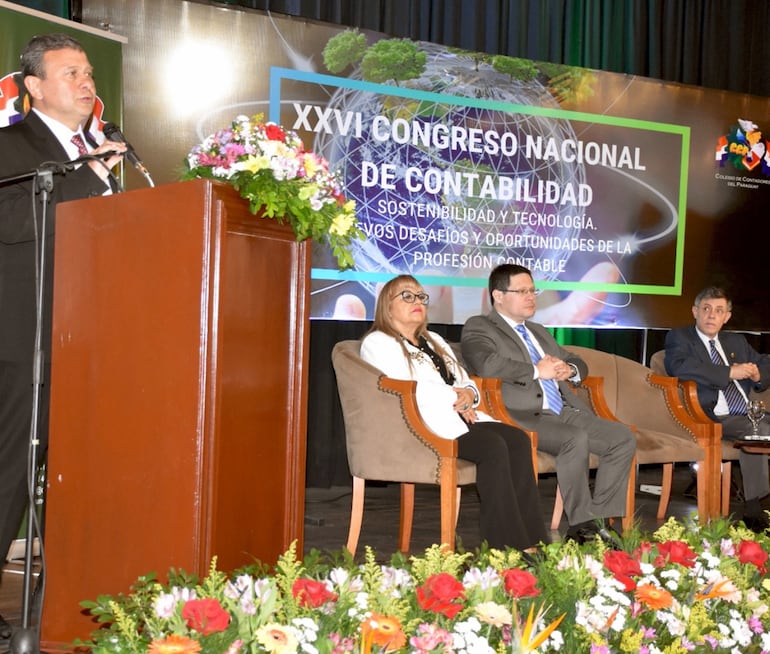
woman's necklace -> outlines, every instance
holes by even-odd
[[[402,338],[427,355],[441,376],[445,383],[449,385],[453,385],[455,381],[455,377],[448,369],[446,363],[440,355],[432,349],[425,338],[421,336],[416,344],[402,336]]]

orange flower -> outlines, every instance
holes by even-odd
[[[642,584],[637,587],[635,594],[637,600],[651,609],[656,610],[669,608],[673,602],[673,596],[666,590],[650,584]]]
[[[377,645],[384,652],[389,652],[401,649],[406,645],[406,636],[403,631],[400,622],[395,618],[384,616],[373,612],[370,617],[361,624],[362,644],[361,650],[363,654],[370,654],[373,645]]]
[[[196,641],[183,636],[172,634],[163,639],[155,639],[151,642],[148,650],[148,654],[198,654],[201,650],[201,645]]]
[[[716,598],[720,598],[729,602],[736,603],[740,601],[741,597],[741,593],[730,579],[723,578],[708,585],[703,589],[695,594],[695,601],[702,601]]]

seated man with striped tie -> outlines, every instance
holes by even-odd
[[[631,463],[636,449],[636,440],[630,429],[622,424],[598,418],[567,386],[568,382],[577,383],[588,375],[587,365],[581,358],[560,347],[550,333],[540,324],[530,321],[536,310],[536,291],[530,271],[525,267],[513,264],[503,264],[491,271],[488,287],[493,308],[489,314],[471,317],[464,325],[462,335],[462,354],[468,369],[475,375],[502,379],[504,402],[512,418],[522,427],[538,432],[538,448],[556,457],[557,477],[569,526],[566,536],[581,543],[599,535],[605,542],[614,540],[605,524],[605,519],[624,516],[626,491]],[[595,453],[600,459],[592,493],[589,482],[589,453]]]
[[[764,390],[770,383],[770,358],[753,349],[743,334],[731,332],[719,332],[731,317],[732,303],[722,288],[708,286],[697,295],[692,310],[696,324],[672,330],[667,334],[665,344],[665,367],[669,375],[696,382],[700,405],[708,416],[722,424],[724,439],[737,440],[749,434],[752,428],[746,414],[747,397],[751,389]],[[768,527],[768,518],[759,501],[770,494],[770,483],[768,479],[768,460],[766,455],[741,452],[739,457],[744,493],[744,523],[752,530],[761,531]],[[760,433],[770,433],[767,423],[760,423]]]

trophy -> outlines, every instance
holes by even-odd
[[[747,416],[752,426],[752,433],[744,437],[745,440],[770,440],[770,436],[760,434],[758,428],[760,423],[765,415],[765,405],[763,401],[757,400],[749,400],[747,404]]]

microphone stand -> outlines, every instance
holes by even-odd
[[[43,382],[44,353],[42,346],[42,324],[45,266],[46,226],[49,198],[54,186],[53,177],[54,172],[65,172],[72,169],[70,164],[45,164],[37,170],[0,180],[0,186],[28,179],[34,179],[34,194],[40,196],[41,214],[39,233],[39,261],[36,306],[36,327],[34,341],[33,370],[33,390],[27,477],[28,487],[28,500],[22,600],[22,629],[14,631],[10,643],[10,653],[15,654],[39,654],[39,633],[31,627],[32,572],[34,549],[35,524],[39,535],[40,531],[34,504],[35,486],[38,476],[40,395]],[[43,547],[40,537],[42,558]]]
[[[40,425],[41,391],[44,381],[44,353],[42,341],[43,308],[45,289],[46,249],[46,227],[50,195],[54,187],[53,173],[65,174],[75,169],[77,165],[92,160],[103,162],[98,156],[85,155],[74,160],[63,163],[45,162],[36,170],[0,179],[0,187],[31,179],[33,180],[33,207],[36,200],[35,196],[40,196],[41,214],[36,239],[39,249],[38,254],[36,312],[36,325],[34,339],[33,366],[33,389],[27,471],[28,495],[26,535],[23,577],[22,610],[22,624],[20,629],[14,631],[10,641],[10,654],[39,654],[39,628],[32,628],[33,578],[34,538],[36,530],[39,537],[43,585],[44,589],[44,547],[42,533],[35,508],[35,487],[39,474],[38,462],[40,441]],[[102,154],[107,157],[115,153]]]

